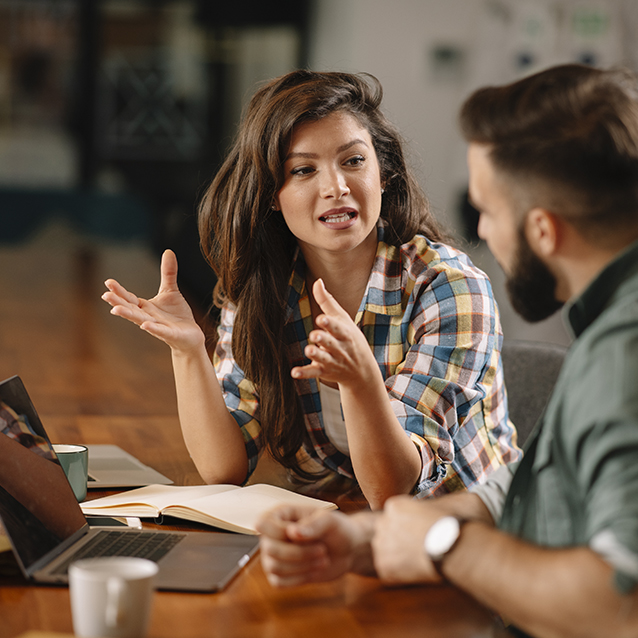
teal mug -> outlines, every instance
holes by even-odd
[[[82,501],[86,498],[87,492],[88,466],[88,447],[81,445],[53,444],[53,449],[58,458],[70,484],[74,494],[78,502]]]

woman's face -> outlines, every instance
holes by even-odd
[[[303,123],[294,129],[289,150],[284,163],[284,183],[275,200],[276,207],[281,210],[289,229],[295,236],[307,259],[311,251],[321,258],[357,250],[376,251],[377,238],[376,227],[381,208],[382,186],[379,165],[370,134],[353,116],[345,112],[336,112],[318,121]]]

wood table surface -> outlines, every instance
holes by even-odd
[[[159,258],[139,244],[115,245],[91,242],[55,224],[23,246],[0,246],[0,379],[19,374],[25,383],[53,443],[115,443],[181,485],[202,484],[180,434],[168,348],[133,326],[111,316],[100,298],[106,277],[115,277],[140,295],[152,297],[157,287]],[[457,589],[447,586],[387,587],[375,579],[350,575],[329,583],[279,590],[268,585],[257,555],[223,592],[212,594],[156,592],[148,638],[254,637],[273,638],[405,637],[478,638],[503,635],[487,610]],[[0,638],[12,638],[33,630],[72,634],[72,624],[68,588],[37,586],[24,582],[5,552],[0,561]],[[338,497],[331,482],[317,495],[335,500],[343,511],[353,511],[364,505],[359,492],[352,490]],[[256,480],[283,481],[267,462],[260,464]],[[181,529],[212,529],[184,524]],[[88,498],[104,494],[92,489]]]

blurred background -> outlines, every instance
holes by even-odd
[[[384,85],[386,113],[407,139],[413,165],[439,219],[493,280],[506,337],[567,343],[569,339],[558,316],[531,327],[515,317],[504,294],[502,275],[475,233],[476,215],[466,201],[465,146],[456,129],[456,114],[465,95],[480,85],[505,82],[556,63],[574,61],[605,67],[619,63],[638,69],[638,2],[632,0],[246,0],[240,2],[209,0],[0,0],[0,252],[32,248],[29,259],[38,259],[40,242],[54,243],[59,251],[76,251],[75,267],[88,269],[105,245],[114,247],[126,281],[127,253],[143,251],[155,273],[161,251],[169,246],[179,255],[180,286],[200,312],[208,309],[214,278],[199,251],[195,217],[196,205],[232,140],[242,109],[259,83],[298,67],[373,73]],[[11,258],[4,260],[0,280],[11,278]]]

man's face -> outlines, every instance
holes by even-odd
[[[555,296],[557,282],[555,276],[534,252],[528,242],[524,230],[523,222],[519,222],[502,181],[498,177],[489,155],[490,146],[471,143],[468,152],[468,165],[470,174],[469,187],[470,199],[480,214],[478,229],[479,236],[486,241],[490,250],[506,274],[506,288],[513,307],[525,320],[532,322],[541,321],[555,312],[563,304]]]

